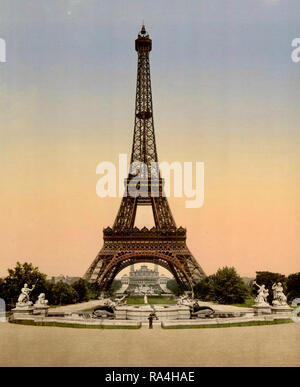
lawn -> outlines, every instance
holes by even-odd
[[[177,302],[176,300],[166,297],[153,297],[149,296],[148,299],[148,304],[176,304]],[[139,305],[144,304],[144,297],[142,296],[130,296],[132,297],[128,297],[127,302],[128,305]]]
[[[254,303],[254,298],[248,298],[244,303],[240,304],[232,304],[232,306],[240,307],[251,308],[253,307]]]

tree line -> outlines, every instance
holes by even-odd
[[[245,303],[247,299],[254,298],[258,292],[252,280],[247,285],[233,267],[225,267],[218,270],[215,274],[208,276],[196,285],[193,290],[195,297],[203,301],[210,301],[222,304],[241,304]],[[282,274],[265,271],[257,271],[255,280],[259,285],[264,284],[269,291],[268,301],[271,303],[273,299],[273,295],[272,284],[280,282],[283,284],[284,291],[287,296],[289,302],[296,298],[300,298],[300,272],[286,276]],[[182,291],[174,279],[167,282],[167,287],[177,295],[183,292]]]
[[[3,298],[6,302],[8,309],[13,308],[16,303],[22,287],[26,282],[30,287],[35,284],[35,288],[31,295],[31,299],[34,303],[40,293],[45,293],[50,305],[63,305],[76,303],[98,298],[100,292],[97,283],[90,283],[84,279],[80,279],[71,284],[66,283],[61,281],[56,283],[48,280],[46,274],[41,273],[38,268],[29,263],[22,263],[17,262],[15,269],[8,269],[8,276],[0,280],[0,298]],[[196,285],[193,290],[195,297],[203,301],[210,301],[222,304],[243,304],[249,299],[254,299],[257,293],[257,289],[251,280],[249,284],[246,284],[233,267],[225,267],[218,270],[215,274],[208,276]],[[265,271],[257,271],[255,281],[259,284],[265,284],[269,291],[269,303],[272,302],[273,296],[272,285],[276,282],[281,282],[289,302],[296,298],[300,298],[300,272],[286,276],[282,274]],[[166,286],[176,295],[180,295],[182,291],[175,280],[169,280]],[[114,280],[108,294],[113,295],[121,286],[120,280]]]
[[[17,262],[15,269],[8,269],[8,276],[3,279],[0,279],[0,297],[4,299],[8,309],[14,308],[22,287],[26,282],[31,288],[33,284],[35,287],[30,297],[32,302],[35,302],[40,293],[45,293],[47,299],[50,305],[64,305],[87,301],[91,299],[96,299],[99,295],[99,290],[97,284],[93,283],[92,284],[82,278],[71,284],[60,281],[56,283],[47,280],[47,276],[39,271],[38,267],[34,267],[31,263],[26,263],[22,264]]]

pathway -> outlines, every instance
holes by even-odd
[[[102,302],[99,300],[94,300],[90,301],[81,303],[68,305],[64,306],[60,306],[52,309],[52,310],[56,310],[62,312],[78,312],[83,310],[88,309],[94,308],[100,304]]]
[[[178,367],[201,366],[300,366],[300,323],[264,326],[196,329],[146,329],[130,330],[106,329],[102,330],[48,327],[26,326],[4,323],[0,323],[0,366],[125,366],[123,367],[146,366],[150,367],[161,366],[174,366]]]

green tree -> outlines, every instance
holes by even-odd
[[[5,283],[4,279],[0,278],[0,298],[3,298],[4,300],[4,289]]]
[[[78,296],[78,302],[82,302],[90,300],[89,299],[89,282],[81,278],[80,279],[76,281],[71,285],[73,289],[77,292]]]
[[[79,296],[76,290],[70,285],[64,282],[60,281],[59,282],[53,285],[52,283],[51,288],[51,290],[48,295],[47,297],[49,301],[50,304],[55,305],[62,305],[73,304],[79,301]]]
[[[98,298],[100,294],[100,290],[99,285],[97,282],[91,282],[93,283],[88,282],[88,291],[89,299],[96,299]]]
[[[45,293],[47,289],[47,284],[46,275],[39,271],[38,267],[34,267],[31,263],[26,262],[22,264],[18,261],[14,269],[8,269],[8,276],[3,280],[1,293],[1,297],[4,298],[8,307],[9,308],[13,307],[17,301],[20,291],[26,282],[31,288],[34,284],[35,287],[30,296],[31,299],[34,303],[41,292]]]
[[[296,273],[295,273],[288,276],[286,283],[287,291],[287,295],[288,301],[291,301],[296,298],[300,298],[300,272]]]
[[[166,286],[171,292],[177,296],[179,296],[182,292],[182,290],[175,279],[170,279],[169,281],[168,279]]]
[[[286,278],[283,274],[270,272],[266,271],[257,271],[256,273],[256,277],[255,281],[260,285],[264,284],[265,286],[268,290],[269,291],[268,302],[271,303],[273,299],[273,294],[272,285],[275,283],[281,282],[283,286],[284,290],[285,293],[286,291]],[[255,295],[257,294],[257,288],[254,284],[253,286],[253,290]]]
[[[212,276],[208,276],[194,286],[194,294],[195,298],[197,298],[203,301],[214,301],[215,296],[214,291],[214,284]]]
[[[210,292],[211,290],[211,296],[216,302],[224,304],[244,303],[249,294],[248,289],[241,277],[237,274],[236,270],[232,267],[225,267],[218,270],[217,273],[210,278],[211,282]]]
[[[109,289],[108,288],[108,293],[111,297],[112,296],[116,293],[114,292],[117,292],[120,288],[121,290],[122,284],[121,280],[114,279]]]

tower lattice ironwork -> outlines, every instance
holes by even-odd
[[[107,290],[118,273],[126,267],[133,264],[143,262],[150,262],[160,265],[170,271],[181,286],[186,289],[190,289],[206,275],[189,250],[186,244],[186,229],[179,227],[178,229],[163,191],[164,180],[160,176],[154,128],[149,53],[152,48],[152,41],[143,26],[135,42],[135,48],[138,54],[135,117],[133,142],[129,174],[125,182],[125,192],[116,218],[112,228],[108,227],[103,230],[104,240],[104,245],[92,263],[85,275],[85,279],[98,282],[102,290]],[[138,205],[150,205],[152,208],[155,226],[149,230],[145,227],[141,229],[134,227],[137,209]]]

